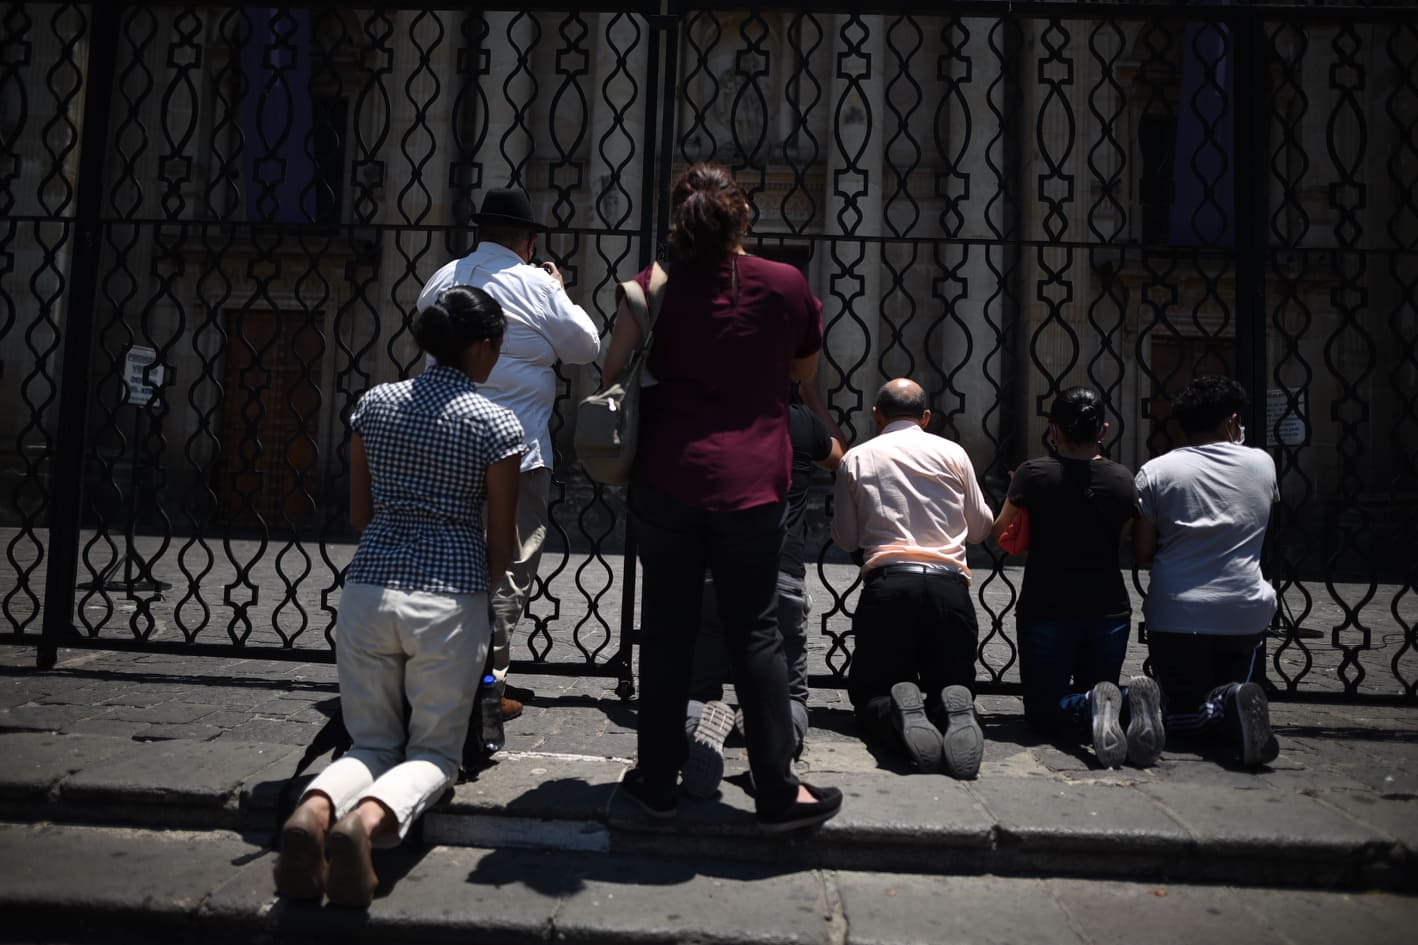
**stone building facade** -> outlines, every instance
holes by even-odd
[[[1263,347],[1263,372],[1250,380],[1269,408],[1264,434],[1283,468],[1295,561],[1313,562],[1414,520],[1418,317],[1418,36],[1387,21],[1324,15],[1310,21],[1154,18],[963,17],[877,13],[686,12],[672,24],[634,14],[138,6],[119,19],[103,182],[104,239],[95,312],[87,499],[100,519],[116,522],[133,495],[186,528],[241,521],[301,529],[332,521],[342,504],[344,416],[367,386],[414,371],[420,359],[407,325],[422,279],[473,244],[468,217],[487,187],[522,184],[554,229],[544,248],[569,274],[572,294],[603,323],[613,317],[613,287],[650,255],[664,210],[662,174],[702,158],[730,163],[753,199],[753,250],[799,264],[824,302],[828,333],[820,383],[849,434],[867,435],[872,392],[883,379],[907,373],[927,385],[943,431],[961,440],[997,494],[1014,464],[1043,450],[1042,408],[1057,390],[1081,382],[1101,388],[1110,403],[1109,454],[1133,467],[1175,442],[1164,422],[1167,397],[1196,372],[1244,372],[1247,331]],[[75,205],[89,47],[95,41],[79,6],[27,4],[7,15],[1,83],[6,164],[0,175],[0,396],[0,451],[17,508],[33,507],[53,426]],[[596,385],[592,368],[564,372],[565,404]],[[1249,265],[1261,272],[1263,311],[1237,291]],[[557,434],[564,480],[573,481],[566,410]],[[138,379],[157,383],[151,400],[133,404]],[[1243,206],[1265,214],[1249,233]]]

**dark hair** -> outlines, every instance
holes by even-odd
[[[505,330],[505,318],[500,304],[482,289],[460,285],[445,289],[414,321],[412,332],[420,347],[440,364],[457,367],[464,351],[473,344],[486,340],[500,343]]]
[[[1095,442],[1102,431],[1104,423],[1104,409],[1099,396],[1094,390],[1082,386],[1066,389],[1056,397],[1048,413],[1048,418],[1058,429],[1064,440],[1070,443],[1083,444]]]
[[[1228,377],[1213,375],[1203,375],[1195,378],[1177,395],[1172,404],[1172,412],[1185,434],[1189,437],[1214,430],[1222,422],[1233,414],[1244,412],[1249,402],[1245,389],[1236,381]]]
[[[689,166],[673,185],[671,196],[670,230],[667,238],[671,259],[693,263],[716,263],[735,251],[748,227],[748,210],[745,196],[728,169],[721,164],[702,162]]]
[[[879,389],[874,405],[884,419],[890,421],[904,418],[919,419],[923,417],[927,408],[927,400],[924,390],[918,386],[912,385],[903,393],[897,393],[902,386],[888,382]]]

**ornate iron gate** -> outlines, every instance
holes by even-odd
[[[572,293],[603,323],[613,315],[612,284],[650,260],[664,227],[666,183],[678,165],[709,157],[731,164],[754,200],[754,251],[800,264],[825,302],[824,392],[848,435],[865,436],[872,390],[885,378],[910,374],[928,387],[942,432],[965,443],[997,501],[1013,465],[1042,449],[1042,405],[1064,386],[1091,383],[1110,403],[1109,454],[1133,467],[1174,444],[1165,419],[1171,395],[1196,372],[1233,372],[1252,393],[1251,439],[1277,457],[1284,500],[1273,521],[1267,565],[1281,592],[1270,675],[1284,695],[1414,702],[1418,693],[1418,85],[1418,26],[1399,4],[1338,7],[973,2],[865,13],[663,2],[564,12],[539,3],[515,12],[463,11],[409,1],[376,9],[241,3],[0,3],[0,487],[7,491],[1,641],[37,646],[43,664],[60,644],[302,659],[329,658],[336,600],[353,538],[344,522],[346,415],[361,391],[420,363],[407,323],[423,278],[471,245],[470,213],[485,187],[520,183],[554,227],[545,250],[567,271]],[[557,419],[556,529],[517,651],[540,671],[610,675],[629,693],[635,593],[619,491],[588,484],[565,453],[569,430]],[[1019,571],[997,551],[978,548],[973,564],[986,634],[979,653],[985,688],[1014,688],[1011,610]],[[826,485],[817,492],[818,587],[830,683],[845,670],[854,572],[825,540]],[[561,371],[562,405],[595,386],[594,371]]]

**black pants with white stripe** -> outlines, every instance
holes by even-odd
[[[1265,655],[1265,633],[1234,635],[1148,631],[1148,645],[1151,668],[1163,692],[1165,726],[1169,733],[1198,733],[1225,722],[1227,696],[1239,683],[1260,682],[1264,675]]]

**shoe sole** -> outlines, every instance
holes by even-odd
[[[974,710],[973,696],[965,686],[947,686],[942,693],[942,703],[947,716],[947,728],[943,740],[944,763],[946,772],[955,778],[966,780],[975,778],[978,774],[983,755],[984,737]]]
[[[688,795],[698,798],[711,798],[717,794],[724,770],[723,746],[734,726],[734,712],[726,705],[718,700],[705,703],[693,734],[689,742],[688,754],[682,772],[682,787]]]
[[[894,685],[891,690],[892,717],[893,723],[914,763],[922,772],[934,772],[940,770],[943,749],[941,734],[926,716],[923,697],[918,687],[911,682],[901,682]]]
[[[1129,681],[1128,692],[1130,719],[1126,732],[1127,758],[1130,763],[1139,767],[1150,767],[1158,761],[1165,747],[1165,732],[1161,708],[1160,690],[1154,680],[1145,676],[1136,676]]]
[[[1278,756],[1279,748],[1270,725],[1268,710],[1268,701],[1259,686],[1253,683],[1241,684],[1235,696],[1235,703],[1239,717],[1242,763],[1247,766],[1258,766],[1267,764]]]
[[[329,870],[326,882],[326,894],[331,904],[352,908],[367,908],[372,902],[378,881],[368,857],[367,851],[362,855],[360,845],[353,836],[333,830],[328,837],[326,844],[329,857]]]
[[[280,839],[280,851],[273,871],[277,895],[287,898],[305,900],[319,900],[324,894],[324,871],[325,865],[323,845],[307,830],[296,828],[287,828],[282,831]]]
[[[1129,743],[1120,723],[1122,700],[1121,691],[1114,683],[1098,683],[1093,689],[1092,732],[1093,747],[1098,761],[1105,768],[1119,768],[1127,756]]]

